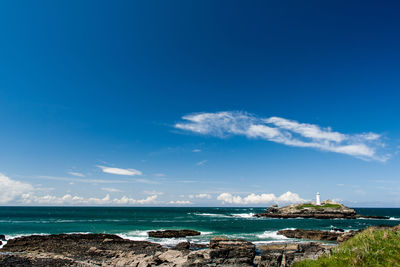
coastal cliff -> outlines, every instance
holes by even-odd
[[[317,205],[314,203],[310,203],[294,204],[279,208],[276,204],[266,209],[264,213],[255,214],[254,216],[259,217],[282,218],[305,218],[328,219],[337,219],[335,218],[348,219],[366,218],[377,219],[388,219],[387,217],[377,216],[366,216],[357,214],[355,210],[347,207],[343,205],[336,202],[327,200],[321,203],[321,205]]]

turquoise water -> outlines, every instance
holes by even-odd
[[[359,214],[368,215],[390,216],[389,220],[359,219],[346,220],[340,219],[328,220],[306,219],[285,219],[255,218],[251,215],[264,211],[264,208],[168,208],[108,207],[0,207],[0,234],[4,234],[9,238],[17,236],[33,234],[76,233],[110,233],[134,240],[148,240],[166,245],[172,245],[187,239],[152,239],[147,237],[147,231],[167,229],[194,229],[202,232],[202,236],[188,238],[188,240],[197,243],[207,243],[212,236],[223,235],[235,238],[241,238],[258,243],[276,242],[286,240],[283,236],[275,234],[279,229],[296,228],[329,230],[334,227],[349,230],[360,229],[368,226],[385,224],[393,226],[400,223],[400,209],[378,208],[364,208],[356,209]]]

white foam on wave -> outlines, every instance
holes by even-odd
[[[394,217],[390,217],[389,220],[400,220],[400,218]]]
[[[254,213],[239,213],[237,214],[232,214],[232,216],[242,218],[255,218],[254,215]]]
[[[194,213],[195,215],[202,216],[213,217],[228,218],[233,217],[228,215],[222,214],[206,213]]]
[[[256,234],[257,238],[263,239],[263,238],[279,240],[288,239],[288,238],[282,235],[278,235],[278,231],[265,231],[265,232],[261,234]]]
[[[212,232],[201,232],[201,235],[211,235],[214,233]]]
[[[201,232],[201,236],[197,236],[182,238],[153,238],[148,236],[148,232],[151,231],[155,231],[153,230],[136,230],[134,231],[129,231],[131,232],[116,234],[119,236],[125,239],[131,240],[134,241],[148,241],[160,244],[161,245],[167,247],[172,247],[182,242],[186,242],[188,241],[192,243],[201,244],[208,244],[209,240],[209,236],[213,234],[213,232]],[[161,231],[161,229],[157,229],[157,231]]]
[[[148,231],[151,231],[149,230],[134,230],[136,231],[132,231],[125,233],[123,233],[117,234],[121,237],[125,239],[128,239],[134,241],[146,241],[149,239],[148,235]]]

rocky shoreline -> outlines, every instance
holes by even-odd
[[[356,234],[360,232],[362,230],[350,231],[345,232],[340,230],[332,231],[313,230],[295,229],[287,229],[289,230],[284,229],[286,230],[281,230],[277,233],[278,235],[282,235],[289,238],[304,239],[312,240],[329,241],[335,241],[339,243],[343,242],[354,236]]]
[[[335,245],[315,242],[293,243],[279,243],[269,244],[257,247],[253,243],[243,240],[220,237],[212,238],[206,248],[194,246],[188,242],[183,242],[172,248],[167,248],[155,243],[144,241],[135,241],[124,239],[116,235],[106,234],[59,234],[55,235],[35,235],[20,237],[8,240],[7,244],[0,250],[0,266],[141,266],[222,266],[292,266],[295,262],[305,259],[315,259],[331,250]]]

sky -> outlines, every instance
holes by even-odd
[[[400,21],[397,16],[400,5],[397,1],[214,1],[74,1],[6,1],[0,3],[0,205],[209,206],[268,206],[276,203],[280,205],[313,200],[317,191],[321,193],[321,199],[333,199],[354,207],[400,207],[400,75]]]

